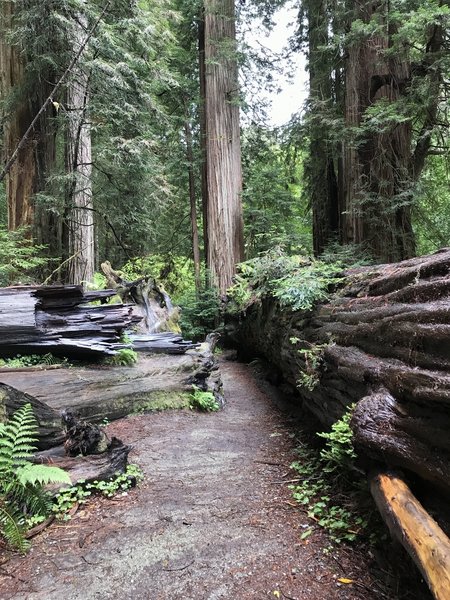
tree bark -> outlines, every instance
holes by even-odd
[[[239,93],[237,69],[234,0],[208,0],[205,4],[205,116],[206,138],[207,202],[207,235],[208,243],[207,264],[210,270],[212,281],[223,295],[231,284],[236,265],[243,257],[243,223],[241,197],[242,187],[241,156],[239,118]]]
[[[410,76],[410,65],[402,58],[385,58],[383,54],[389,46],[389,36],[393,33],[390,29],[386,36],[372,35],[349,44],[347,49],[346,72],[345,122],[350,131],[356,132],[345,146],[344,155],[344,205],[341,210],[343,219],[342,230],[344,243],[364,244],[379,261],[393,262],[413,256],[415,248],[411,220],[412,184],[411,161],[412,129],[409,121],[383,125],[384,131],[379,132],[373,126],[370,130],[364,122],[367,110],[380,101],[395,102],[402,96],[398,82],[407,80]],[[368,24],[375,12],[381,19],[387,20],[384,5],[360,0],[354,0],[355,17]],[[380,74],[389,73],[389,78],[381,81]],[[382,83],[374,88],[373,83],[379,79]]]
[[[194,265],[195,285],[198,294],[201,288],[200,269],[200,254],[199,239],[197,219],[197,203],[195,181],[192,133],[190,124],[186,117],[184,126],[186,142],[186,156],[188,165],[189,185],[190,211],[192,241],[192,245]]]
[[[76,65],[67,87],[67,112],[68,116],[67,129],[66,158],[66,168],[69,179],[67,196],[68,214],[68,255],[70,259],[67,279],[67,283],[74,284],[85,284],[92,281],[95,269],[94,261],[95,257],[94,238],[94,217],[92,191],[92,165],[91,128],[88,119],[89,89],[89,77],[82,66]],[[85,25],[85,19],[80,17],[80,25],[73,43],[75,48],[79,47],[84,41],[84,33],[81,25]]]
[[[252,305],[241,319],[237,334],[237,344],[248,356],[260,354],[279,367],[287,381],[298,390],[304,403],[327,427],[340,418],[352,404],[356,405],[351,425],[360,454],[387,464],[404,468],[450,496],[450,439],[448,435],[450,400],[450,317],[449,305],[450,285],[450,249],[435,254],[395,264],[361,268],[347,272],[344,285],[325,303],[311,312],[294,312],[280,307],[274,299],[265,299],[261,305]]]
[[[9,43],[8,37],[14,28],[17,9],[16,2],[5,1],[1,3],[0,18],[0,96],[4,99],[9,99],[14,92],[14,101],[8,111],[1,114],[1,119],[3,126],[3,142],[2,163],[6,163],[10,159],[39,110],[51,87],[50,83],[43,78],[36,85],[26,73],[27,52],[25,48]],[[55,159],[55,130],[51,123],[52,112],[47,110],[40,117],[32,133],[22,146],[15,161],[6,176],[6,195],[8,207],[8,226],[11,231],[23,227],[30,227],[30,235],[38,232],[38,241],[41,241],[40,231],[33,231],[36,219],[36,211],[33,197],[35,193],[44,189],[46,177]],[[53,75],[48,74],[48,80],[52,79]]]

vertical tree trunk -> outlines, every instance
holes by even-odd
[[[189,183],[190,211],[193,256],[194,262],[195,284],[197,293],[199,292],[201,287],[200,272],[200,257],[199,240],[197,220],[196,191],[195,186],[194,163],[192,133],[189,121],[188,122],[187,117],[184,125],[185,131],[187,163],[188,161]]]
[[[314,252],[317,256],[322,253],[328,243],[338,238],[339,221],[338,181],[336,177],[331,143],[327,139],[328,133],[319,119],[325,105],[331,105],[332,99],[331,68],[323,56],[323,49],[328,41],[328,23],[325,17],[326,9],[324,1],[311,0],[306,5],[309,28],[310,113],[309,132],[310,143],[309,160],[306,166],[305,170],[308,181],[313,219],[313,240]]]
[[[95,253],[94,244],[94,226],[92,192],[92,179],[91,128],[87,118],[89,94],[89,78],[82,66],[76,66],[72,78],[67,87],[67,112],[68,116],[66,149],[67,173],[71,176],[69,180],[67,197],[68,209],[68,248],[69,256],[68,283],[78,284],[91,281],[93,277]],[[78,46],[83,41],[83,32],[79,27],[74,47]]]
[[[346,77],[345,121],[348,128],[358,132],[346,146],[344,154],[344,174],[343,243],[364,243],[378,260],[388,262],[405,259],[413,255],[415,249],[411,221],[411,210],[408,198],[411,193],[411,126],[408,122],[402,123],[394,122],[392,126],[385,125],[382,133],[364,125],[364,117],[367,109],[381,99],[391,103],[400,98],[400,82],[408,80],[409,74],[409,64],[400,58],[385,58],[384,53],[389,44],[389,33],[384,36],[373,35],[348,46]],[[355,0],[355,17],[367,23],[377,10],[384,19],[383,12],[387,6]]]
[[[202,206],[203,228],[203,238],[205,266],[207,267],[208,245],[208,234],[207,217],[208,195],[206,157],[206,124],[205,105],[206,99],[205,68],[205,31],[204,8],[202,8],[201,15],[199,16],[198,29],[199,74],[200,99],[199,110],[200,138],[201,174],[201,190]]]
[[[205,104],[206,130],[207,204],[208,250],[207,261],[213,282],[223,294],[231,284],[236,264],[243,258],[243,223],[241,198],[242,184],[237,65],[236,54],[234,0],[207,0],[205,7]]]
[[[3,151],[2,162],[7,162],[15,150],[40,108],[49,92],[51,83],[40,80],[37,85],[26,76],[26,50],[19,45],[9,44],[8,36],[15,24],[15,16],[18,9],[16,3],[4,0],[1,4],[0,13],[0,97],[5,100],[14,92],[14,100],[0,116],[3,127]],[[13,231],[22,226],[30,227],[30,235],[34,234],[33,227],[35,220],[34,194],[44,188],[46,175],[55,158],[55,134],[49,120],[52,114],[48,110],[39,120],[33,131],[19,152],[18,157],[6,176],[6,194],[8,206],[8,228]]]

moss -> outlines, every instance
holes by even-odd
[[[190,392],[177,390],[170,391],[158,390],[160,391],[151,392],[145,395],[149,400],[134,409],[138,413],[175,409],[188,408],[190,404]]]

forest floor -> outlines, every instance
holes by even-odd
[[[295,436],[304,426],[291,405],[283,403],[273,388],[259,385],[249,366],[223,361],[221,365],[226,399],[225,409],[218,413],[201,413],[186,411],[163,412],[129,417],[108,425],[108,431],[133,446],[129,461],[139,464],[146,478],[138,487],[112,499],[96,498],[80,507],[69,522],[56,522],[33,540],[32,549],[25,557],[3,553],[0,563],[0,598],[4,600],[100,599],[135,600],[256,600],[263,599],[316,600],[391,599],[414,600],[430,598],[413,571],[397,569],[386,553],[381,559],[368,545],[341,546],[325,553],[330,544],[329,536],[318,527],[308,539],[301,540],[301,534],[313,523],[291,498],[288,481],[296,476],[288,467],[295,458]],[[340,583],[341,578],[349,579],[354,583]]]

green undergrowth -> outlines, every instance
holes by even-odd
[[[318,528],[325,529],[330,537],[332,544],[351,543],[364,539],[373,545],[379,541],[382,530],[379,520],[373,508],[373,503],[365,481],[354,466],[356,455],[352,442],[352,434],[349,424],[351,416],[350,410],[344,417],[333,425],[330,432],[317,434],[327,441],[321,451],[305,444],[298,445],[296,452],[299,458],[290,465],[298,475],[299,482],[290,486],[293,497],[303,508],[312,522],[300,536],[303,541],[313,534]],[[325,548],[326,552],[332,548]]]
[[[205,412],[216,412],[221,408],[213,393],[208,391],[203,391],[199,389],[195,389],[190,395],[190,408],[199,410]]]
[[[132,366],[138,362],[138,353],[130,348],[123,348],[118,350],[116,354],[108,358],[104,361],[106,365],[113,366]]]
[[[36,366],[40,366],[61,365],[68,366],[69,363],[67,358],[57,357],[49,353],[42,355],[22,355],[18,354],[13,357],[0,359],[0,367],[16,368],[20,368]]]
[[[59,518],[66,520],[70,519],[69,512],[75,504],[86,504],[90,498],[96,495],[100,495],[108,498],[112,498],[118,494],[126,494],[129,489],[137,485],[144,477],[142,470],[136,464],[129,464],[124,473],[115,476],[108,480],[95,481],[87,483],[84,481],[80,481],[75,485],[62,489],[55,497],[52,509],[53,513]]]
[[[235,283],[228,292],[230,301],[228,307],[228,312],[241,312],[253,303],[258,302],[267,297],[272,297],[278,300],[281,306],[296,311],[310,311],[317,302],[326,300],[331,289],[337,285],[343,280],[340,274],[342,267],[342,263],[331,263],[317,260],[303,256],[288,256],[279,247],[268,251],[258,257],[242,263],[238,267],[238,272],[235,278]]]
[[[181,390],[157,390],[146,393],[148,400],[142,402],[139,406],[133,413],[136,414],[141,414],[149,412],[154,412],[166,410],[174,410],[178,409],[189,408],[191,396],[190,392]]]

